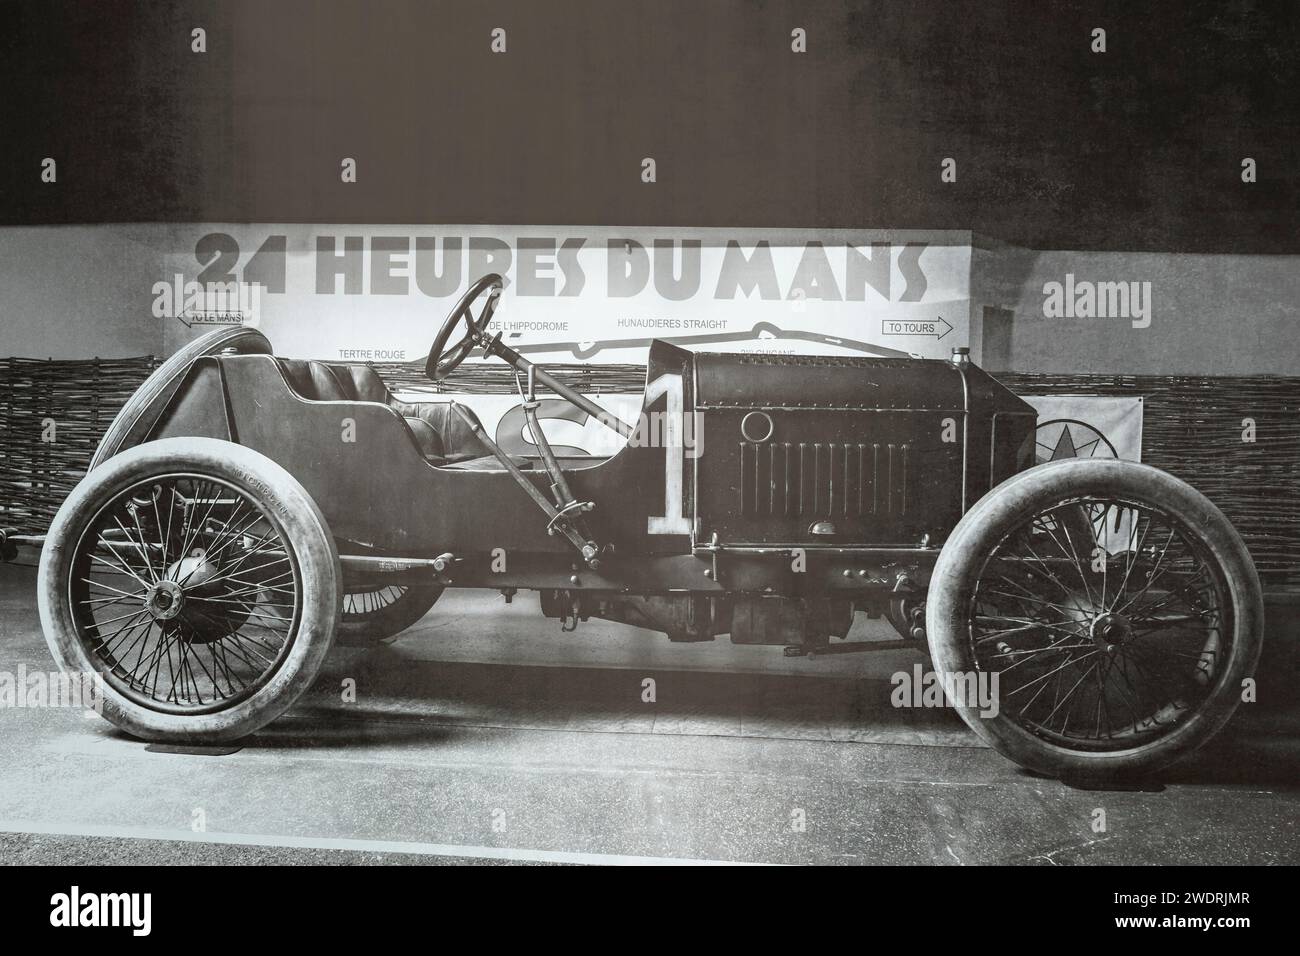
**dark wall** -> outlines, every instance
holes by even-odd
[[[316,221],[963,228],[1038,248],[1182,251],[1297,252],[1300,4],[1075,2],[742,2],[731,0],[429,2],[425,0],[195,0],[167,5],[96,2],[18,2],[1,6],[0,223],[111,221]],[[38,165],[46,155],[58,159],[59,183],[41,184]],[[1246,155],[1258,162],[1258,183],[1242,184],[1239,164]],[[359,182],[339,182],[339,161],[357,158]],[[189,52],[193,26],[208,30],[208,53]],[[508,53],[490,53],[489,30],[506,28]],[[1093,27],[1107,29],[1107,53],[1089,52]],[[808,53],[790,52],[790,30],[807,30]],[[656,158],[658,183],[640,182],[640,161]],[[957,159],[958,182],[940,182],[942,158]]]
[[[1039,250],[1009,247],[977,248],[971,253],[972,343],[986,368],[1103,374],[1252,376],[1300,374],[1300,256]],[[1046,316],[1045,284],[1067,282],[1067,275],[1083,283],[1137,282],[1145,286],[1146,319],[1127,317]],[[1001,346],[980,321],[987,306],[1008,311],[1010,326]]]

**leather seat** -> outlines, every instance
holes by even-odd
[[[486,457],[493,464],[500,465],[467,422],[452,409],[451,401],[408,403],[397,400],[371,366],[362,364],[339,364],[305,360],[277,359],[287,380],[297,393],[306,399],[317,401],[358,401],[385,404],[402,416],[423,457],[435,464],[467,463]],[[477,425],[479,421],[471,409],[462,405],[463,409]]]

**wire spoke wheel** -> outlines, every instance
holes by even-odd
[[[348,646],[372,646],[392,641],[402,632],[420,620],[432,608],[444,590],[441,585],[372,583],[349,586],[345,592],[338,630],[338,643]]]
[[[1191,753],[1221,729],[1241,700],[1243,681],[1252,675],[1261,646],[1263,611],[1259,580],[1242,540],[1219,510],[1190,486],[1157,469],[1123,460],[1073,459],[1043,464],[1015,475],[984,496],[958,522],[935,563],[926,605],[927,634],[935,666],[946,687],[982,687],[991,691],[996,707],[951,695],[950,701],[970,728],[1000,752],[1028,769],[1069,778],[1104,780],[1150,773]]]
[[[347,592],[344,596],[342,621],[354,622],[363,620],[370,616],[396,604],[410,593],[410,588],[404,585],[387,585],[368,590]]]
[[[1000,706],[1030,731],[1065,747],[1116,752],[1171,732],[1204,704],[1214,685],[1220,657],[1230,653],[1231,629],[1224,624],[1229,605],[1221,573],[1176,517],[1153,505],[1111,497],[1085,497],[1061,502],[1030,516],[1003,538],[988,557],[971,599],[970,653],[979,670],[999,674]]]
[[[146,739],[192,742],[230,741],[253,732],[282,713],[310,686],[332,645],[341,601],[339,556],[322,514],[301,485],[278,465],[256,451],[212,438],[177,438],[150,442],[119,453],[90,472],[63,504],[51,527],[38,576],[38,602],[47,642],[64,671],[96,675],[103,680],[103,715],[127,732]]]
[[[153,707],[180,712],[209,710],[248,697],[274,673],[290,644],[300,614],[301,575],[284,535],[259,503],[229,483],[199,474],[164,474],[134,485],[107,503],[93,519],[78,545],[69,592],[73,613],[89,653],[101,664],[103,677],[125,695]]]

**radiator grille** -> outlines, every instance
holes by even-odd
[[[760,444],[739,442],[739,484],[742,514],[752,516],[810,517],[901,515],[907,514],[910,446],[906,443],[809,443],[771,442]]]

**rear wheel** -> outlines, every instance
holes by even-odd
[[[433,607],[445,588],[438,585],[387,585],[377,584],[367,588],[349,589],[343,599],[342,613],[337,631],[337,642],[343,646],[371,646],[391,642],[405,630],[420,620]]]
[[[91,472],[65,502],[52,524],[39,566],[38,601],[47,642],[64,671],[100,675],[104,685],[104,716],[126,732],[150,740],[203,743],[233,740],[252,733],[284,712],[311,684],[330,648],[340,607],[340,562],[323,516],[301,485],[281,467],[253,450],[213,439],[179,438],[152,442],[124,451]]]
[[[1149,773],[1193,751],[1227,723],[1257,662],[1261,644],[1262,600],[1257,574],[1240,537],[1214,504],[1177,478],[1148,466],[1116,460],[1070,460],[1040,465],[1009,479],[978,502],[955,527],[935,566],[927,607],[928,636],[936,668],[947,689],[971,689],[972,679],[996,690],[996,709],[977,702],[971,693],[949,693],[966,723],[1001,753],[1029,769],[1059,776],[1102,779]]]

